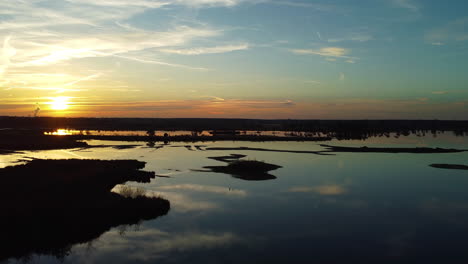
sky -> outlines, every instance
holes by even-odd
[[[316,119],[468,119],[468,1],[462,0],[172,0],[0,0],[0,115],[23,116],[108,117],[143,117],[166,118],[178,117],[211,118]]]

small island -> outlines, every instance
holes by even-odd
[[[454,164],[431,164],[430,166],[435,168],[446,169],[463,170],[468,170],[468,166],[464,165]]]
[[[432,148],[423,147],[409,148],[389,148],[369,147],[365,146],[361,147],[352,147],[334,146],[322,144],[320,146],[327,148],[327,152],[342,152],[365,153],[421,153],[455,153],[464,152],[468,150],[456,149]]]
[[[225,166],[205,166],[204,168],[209,170],[211,172],[222,173],[229,174],[236,178],[252,181],[258,181],[276,179],[276,176],[270,174],[267,172],[281,168],[281,166],[276,165],[263,162],[264,161],[250,160],[242,160],[239,158],[245,157],[244,155],[231,154],[231,156],[215,157],[210,157],[210,159],[226,162],[229,164]]]

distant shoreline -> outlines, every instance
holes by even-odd
[[[227,119],[205,118],[75,118],[53,117],[22,117],[0,116],[0,131],[2,128],[23,129],[62,129],[67,128],[81,130],[114,130],[119,131],[127,130],[132,131],[153,129],[154,130],[185,130],[190,131],[213,130],[241,130],[264,131],[292,131],[315,132],[369,132],[374,133],[397,132],[401,132],[405,133],[417,130],[430,131],[445,131],[468,132],[468,120],[304,120],[282,119]]]
[[[468,121],[414,120],[266,120],[244,119],[171,119],[131,118],[80,118],[24,117],[0,117],[0,154],[7,154],[13,151],[59,149],[87,147],[86,140],[124,141],[131,142],[147,142],[151,145],[161,142],[203,142],[226,141],[275,142],[321,142],[335,140],[363,140],[373,137],[396,137],[414,135],[418,137],[435,136],[444,132],[450,132],[457,136],[468,136]],[[61,129],[78,130],[78,134],[64,135],[44,135]],[[116,133],[114,135],[100,134],[100,131],[138,131],[138,133],[125,135]],[[170,131],[187,131],[184,135],[174,133]]]

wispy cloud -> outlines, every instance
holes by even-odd
[[[312,3],[309,1],[292,1],[272,0],[266,0],[261,2],[265,3],[279,5],[294,7],[303,8],[311,8],[320,11],[329,11],[336,10],[336,6],[327,4],[317,3]]]
[[[16,49],[13,48],[10,44],[11,36],[7,36],[4,40],[0,55],[0,79],[4,74],[10,65],[11,63],[11,58],[16,55]]]
[[[304,83],[309,84],[321,85],[322,83],[322,82],[314,80],[308,80],[304,81]]]
[[[47,73],[53,65],[63,65],[87,58],[114,58],[148,64],[191,70],[209,70],[205,67],[188,65],[166,61],[160,58],[161,50],[171,51],[190,54],[219,53],[244,49],[248,49],[248,44],[243,44],[195,49],[187,48],[195,40],[206,40],[223,35],[224,30],[204,24],[190,25],[175,23],[165,29],[145,29],[129,24],[128,19],[149,9],[159,9],[171,6],[186,6],[199,8],[217,6],[233,6],[245,1],[235,0],[197,0],[193,1],[175,0],[104,0],[100,1],[82,0],[50,1],[52,0],[34,1],[13,0],[0,2],[0,15],[6,15],[0,22],[0,35],[8,36],[3,40],[3,45],[0,49],[0,85],[9,85],[6,89],[19,88],[27,88],[48,90],[53,91],[76,83],[71,82],[54,85],[35,84],[31,77],[41,78],[36,74]],[[6,69],[22,69],[26,74],[20,76],[9,75]],[[54,77],[51,82],[56,82]]]
[[[348,52],[345,48],[335,47],[326,47],[318,50],[312,49],[295,49],[291,51],[297,54],[307,54],[318,55],[326,57],[343,57],[347,58],[349,57],[344,55],[348,53]]]
[[[221,31],[205,28],[194,28],[186,26],[179,26],[172,30],[160,32],[140,31],[120,32],[106,35],[100,34],[89,34],[86,36],[72,36],[68,38],[61,36],[60,37],[23,42],[18,41],[18,48],[22,51],[20,56],[16,58],[15,66],[19,67],[32,66],[44,66],[74,59],[94,57],[119,56],[129,58],[128,53],[141,51],[153,48],[160,48],[184,45],[197,38],[206,38],[220,35]],[[176,65],[167,62],[167,66]],[[140,59],[141,63],[146,59]]]
[[[246,2],[246,0],[174,0],[169,2],[176,4],[180,4],[194,7],[213,6],[226,6],[228,7],[237,5],[243,2]]]
[[[330,61],[334,61],[338,58],[347,59],[346,61],[348,62],[352,61],[353,64],[357,58],[349,56],[350,51],[347,49],[339,47],[323,47],[325,48],[315,49],[294,49],[290,51],[296,54],[311,55],[316,55],[324,57],[325,59]]]
[[[345,79],[345,74],[341,72],[339,74],[339,79],[340,81],[344,81]]]
[[[123,59],[134,61],[142,63],[149,64],[159,65],[185,69],[203,71],[207,71],[210,69],[202,67],[197,67],[179,64],[164,62],[165,61],[160,61],[144,59],[136,57],[125,56],[119,55],[108,55],[110,56]]]
[[[370,33],[364,32],[353,32],[349,33],[343,34],[343,36],[328,38],[327,41],[331,43],[345,42],[349,41],[350,42],[367,42],[373,40],[374,40],[374,38]]]
[[[409,10],[413,12],[419,12],[420,8],[413,0],[391,0],[391,1],[395,6]]]
[[[169,53],[181,55],[194,55],[213,54],[226,53],[236,51],[246,50],[250,48],[248,44],[239,44],[237,45],[228,45],[224,46],[208,47],[195,48],[183,49],[165,49],[159,50],[166,53]]]
[[[199,98],[203,99],[207,99],[211,101],[212,102],[223,102],[227,101],[223,98],[215,96],[202,96]]]
[[[422,12],[422,3],[427,1],[411,0],[386,0],[389,5],[397,9],[399,9],[403,12],[393,13],[391,17],[383,18],[382,19],[388,22],[412,22],[421,19],[423,15]]]
[[[102,0],[98,1],[88,0],[64,0],[66,1],[75,4],[82,4],[98,6],[113,7],[130,7],[134,6],[135,7],[156,8],[160,8],[162,7],[170,4],[170,1],[166,1],[134,0],[130,1],[126,0]]]
[[[115,7],[132,7],[155,8],[161,8],[167,6],[175,6],[179,5],[198,8],[207,7],[221,6],[230,7],[237,5],[241,3],[246,2],[246,0],[130,0],[102,0],[98,1],[88,0],[65,0],[69,2],[76,4],[82,4],[98,6]]]
[[[91,80],[99,77],[103,74],[101,73],[97,73],[99,74],[95,74],[83,77],[79,79],[65,84],[64,87],[72,86],[80,82]]]
[[[434,45],[443,45],[448,42],[468,41],[468,32],[467,28],[468,24],[468,17],[463,17],[465,18],[458,19],[450,22],[442,26],[433,29],[426,32],[425,37],[426,41]]]

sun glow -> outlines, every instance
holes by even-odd
[[[69,108],[69,97],[54,97],[56,98],[52,98],[52,100],[50,103],[51,107],[49,107],[53,110],[62,111],[60,110],[65,110]]]

